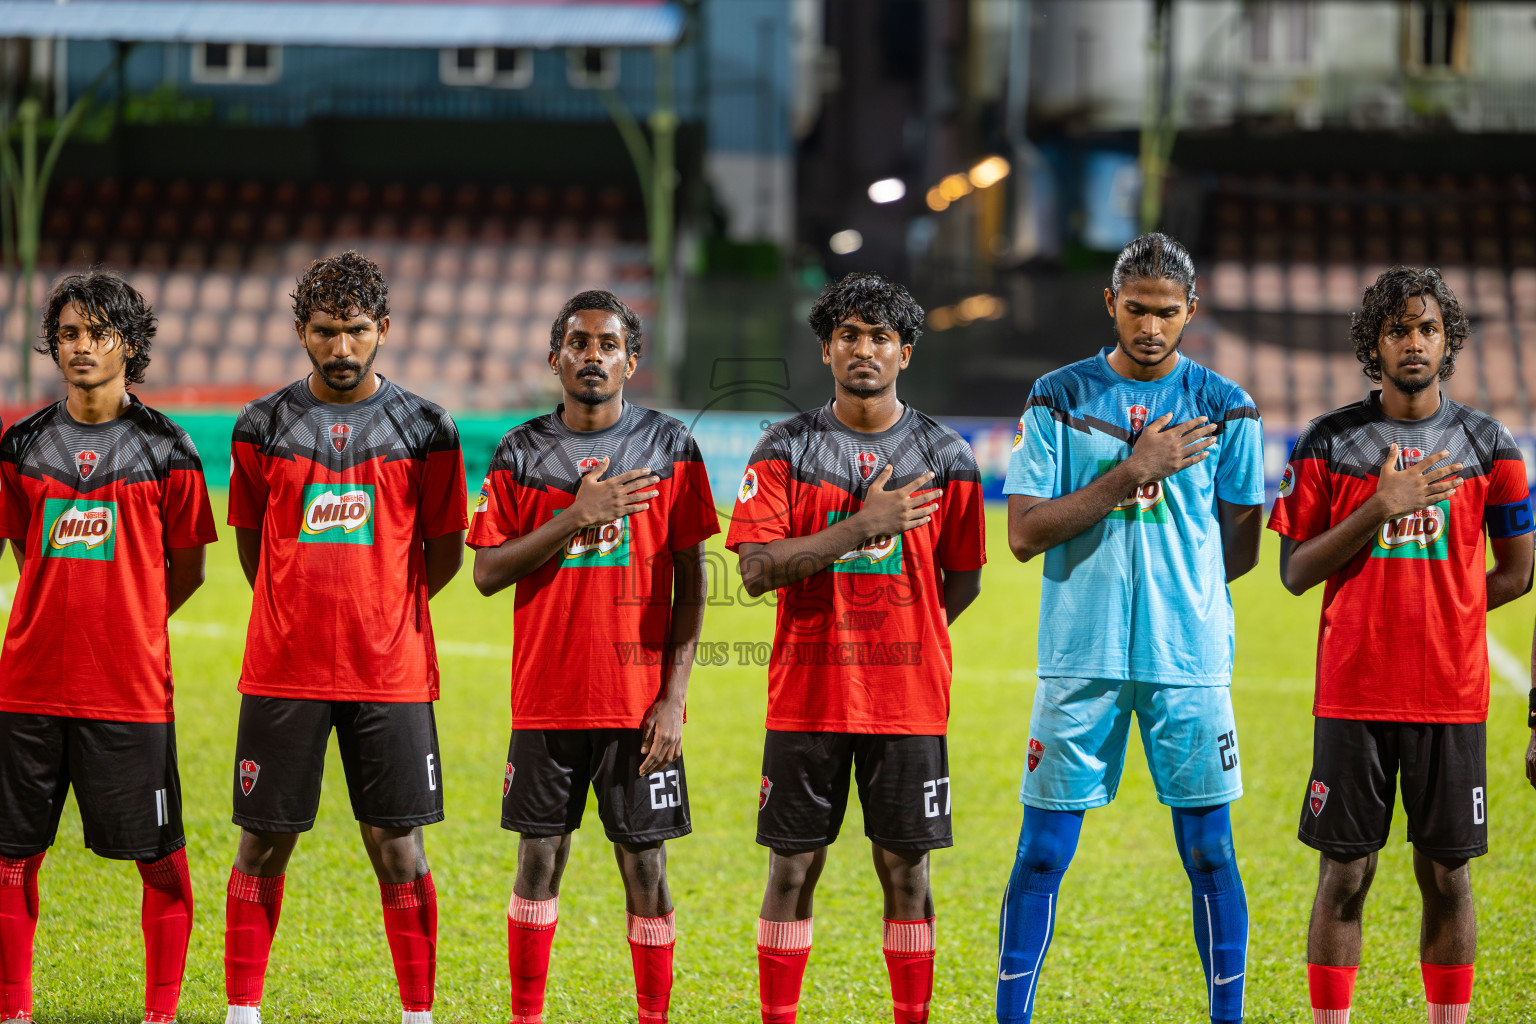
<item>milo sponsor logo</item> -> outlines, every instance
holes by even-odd
[[[1385,557],[1445,560],[1448,556],[1449,502],[1448,500],[1388,522],[1379,527],[1371,553],[1372,557]]]
[[[889,575],[900,575],[903,570],[902,545],[902,534],[873,537],[854,549],[838,556],[829,568],[834,572],[844,572]],[[852,514],[848,512],[828,512],[827,517],[828,526]]]
[[[42,552],[43,557],[60,557],[107,561],[114,560],[117,535],[117,503],[112,501],[78,499],[46,499],[44,509]]]
[[[562,565],[571,567],[626,566],[630,565],[630,536],[628,528],[628,516],[582,529],[568,540],[563,550]]]
[[[299,541],[313,543],[343,543],[371,545],[374,540],[374,521],[375,505],[373,485],[347,484],[316,484],[307,484],[303,490],[303,513]]]
[[[1166,490],[1162,481],[1155,481],[1136,488],[1132,493],[1121,499],[1107,515],[1106,519],[1131,520],[1158,523],[1167,523],[1171,517],[1166,497]],[[1100,460],[1099,465],[1099,476],[1107,472],[1119,463],[1112,460]]]

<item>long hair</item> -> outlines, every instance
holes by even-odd
[[[35,350],[50,356],[57,366],[59,359],[59,318],[66,305],[73,304],[90,326],[106,328],[117,335],[126,347],[125,379],[128,384],[143,384],[153,337],[156,332],[156,318],[142,294],[117,275],[97,269],[65,276],[51,289],[42,318],[39,343]]]

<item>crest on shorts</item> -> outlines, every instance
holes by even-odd
[[[239,774],[239,782],[242,792],[246,795],[250,795],[255,786],[261,769],[257,763],[250,759],[244,759],[239,762],[238,768]]]
[[[76,460],[78,474],[82,480],[89,479],[96,467],[99,456],[94,450],[83,450],[77,453]]]
[[[351,430],[349,425],[342,423],[337,423],[330,427],[330,436],[333,447],[339,453],[344,452]]]
[[[1031,737],[1028,742],[1027,761],[1027,769],[1031,773],[1037,768],[1041,761],[1045,748],[1037,739]]]
[[[1126,408],[1132,432],[1136,433],[1141,431],[1145,426],[1150,412],[1143,404],[1133,404]]]
[[[1328,786],[1315,779],[1310,782],[1308,797],[1308,805],[1314,816],[1318,816],[1326,803],[1330,790]]]
[[[503,797],[505,798],[509,793],[515,772],[515,767],[511,762],[506,762],[503,784]]]
[[[867,481],[874,473],[877,461],[877,457],[874,453],[868,452],[860,452],[857,456],[857,465],[860,478]]]
[[[759,810],[763,809],[770,796],[773,785],[772,781],[765,775],[761,777],[759,799]]]

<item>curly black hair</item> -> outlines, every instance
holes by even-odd
[[[1418,268],[1398,265],[1386,270],[1364,292],[1360,310],[1351,315],[1350,336],[1365,375],[1374,382],[1382,381],[1382,371],[1377,347],[1383,327],[1406,311],[1410,297],[1432,296],[1439,305],[1446,343],[1446,354],[1439,371],[1439,380],[1446,380],[1453,374],[1455,357],[1462,349],[1469,334],[1469,321],[1454,293],[1446,283],[1437,268]]]
[[[142,295],[119,276],[99,269],[93,269],[86,272],[68,275],[55,284],[49,295],[42,319],[38,352],[49,355],[57,365],[59,361],[59,318],[65,306],[72,303],[90,326],[105,326],[118,336],[126,347],[125,378],[128,384],[144,383],[144,373],[150,361],[151,344],[157,328],[153,311]]]
[[[873,272],[853,272],[824,287],[811,308],[807,322],[820,341],[828,342],[837,326],[851,318],[873,325],[882,325],[896,329],[903,345],[914,345],[921,335],[925,312],[904,287]]]
[[[1135,239],[1124,247],[1118,257],[1112,271],[1110,291],[1117,296],[1123,285],[1131,281],[1167,279],[1183,286],[1187,302],[1194,303],[1198,297],[1195,292],[1196,274],[1192,259],[1186,248],[1174,238],[1159,232],[1151,232]]]
[[[300,277],[291,295],[296,323],[302,331],[316,311],[340,318],[361,314],[370,318],[377,324],[389,315],[388,286],[378,264],[354,250],[348,251],[312,262]]]
[[[625,303],[612,293],[604,290],[588,290],[577,294],[566,302],[552,323],[550,341],[551,352],[559,352],[563,342],[567,323],[570,317],[579,312],[591,310],[614,314],[620,319],[624,332],[626,355],[638,357],[642,350],[642,325],[639,316]]]

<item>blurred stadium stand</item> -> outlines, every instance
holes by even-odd
[[[1210,247],[1201,288],[1213,366],[1247,387],[1269,421],[1298,425],[1327,410],[1357,398],[1368,388],[1348,339],[1348,314],[1358,307],[1362,291],[1383,270],[1396,263],[1438,266],[1471,320],[1472,332],[1447,388],[1452,398],[1488,410],[1511,427],[1534,427],[1532,397],[1536,395],[1536,207],[1527,177],[1438,174],[1431,182],[1412,172],[1393,176],[1332,174],[1324,180],[1302,172],[1284,180],[1274,176],[1224,175],[1210,195]]]
[[[160,323],[145,392],[171,392],[172,400],[227,399],[242,386],[256,395],[309,372],[307,357],[296,341],[289,296],[295,277],[317,257],[355,247],[380,263],[390,284],[391,332],[380,370],[415,391],[454,408],[503,408],[546,403],[551,396],[546,362],[550,316],[573,293],[588,288],[609,288],[646,316],[654,309],[644,243],[624,236],[629,200],[619,188],[495,188],[312,183],[167,182],[61,181],[45,225],[41,262],[47,270],[102,265],[123,272],[154,306]],[[13,298],[18,280],[0,276],[0,308],[10,308],[0,355],[0,377],[12,377],[25,328]],[[40,302],[48,282],[40,278],[34,287]]]

